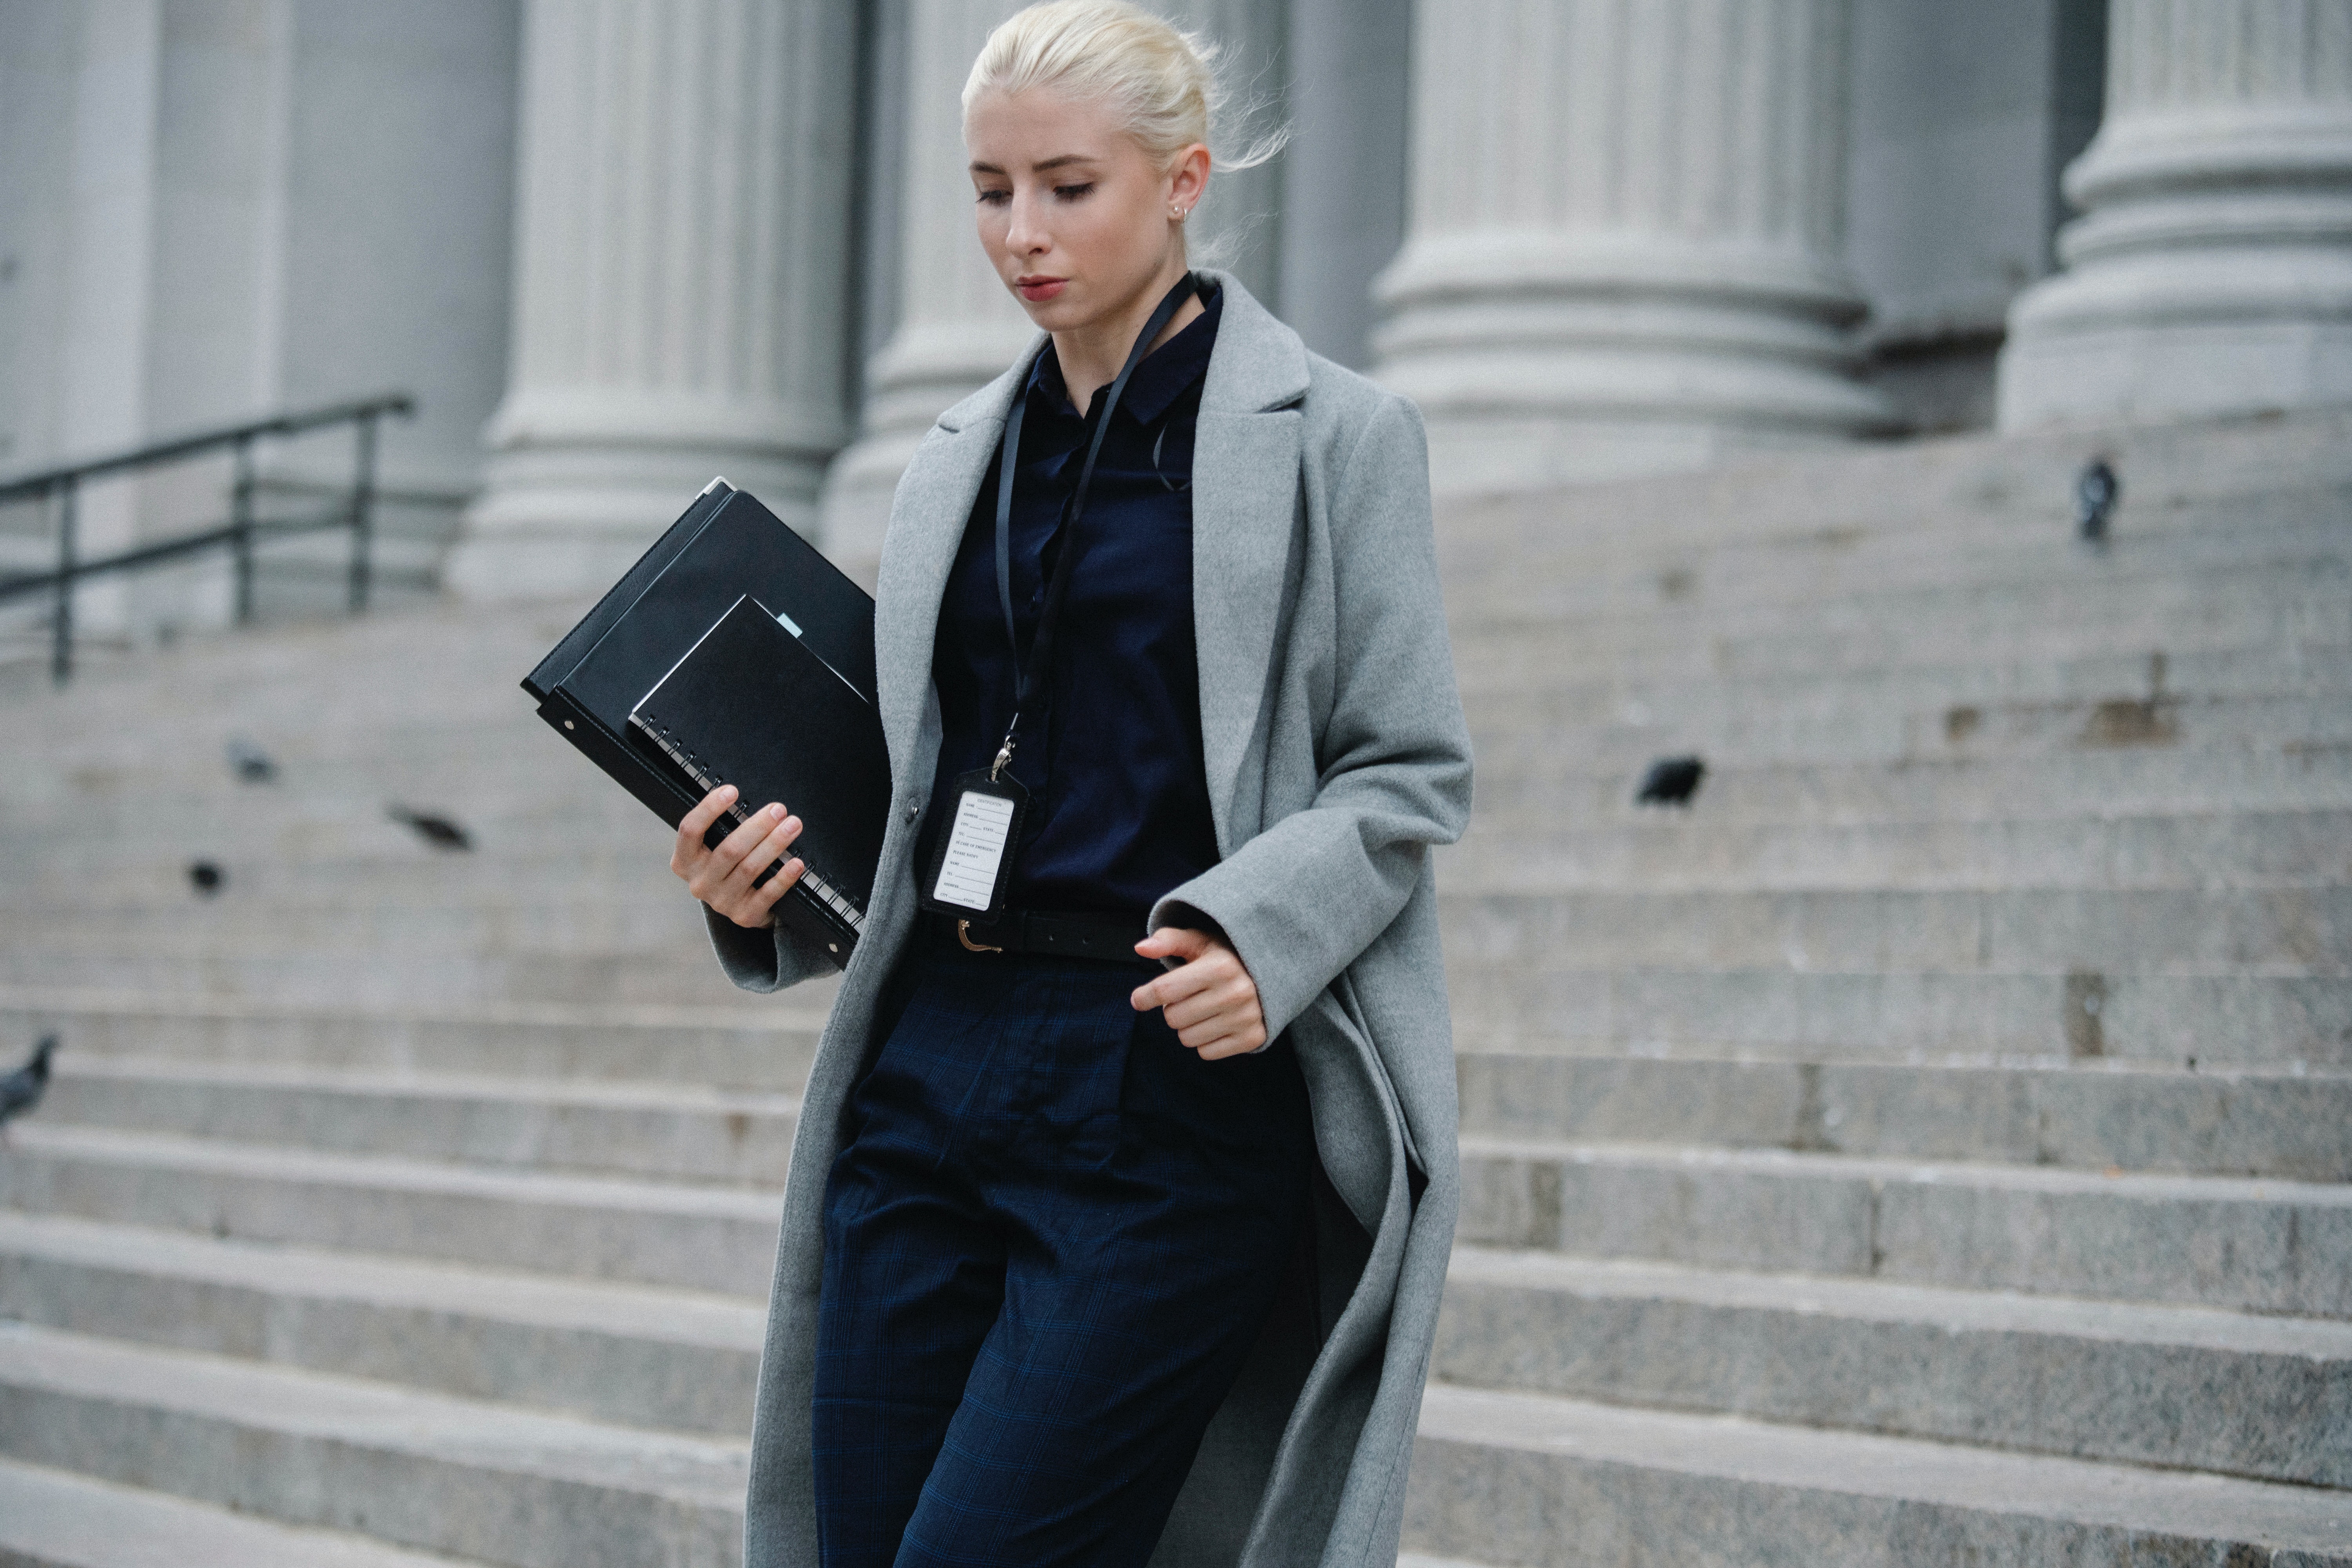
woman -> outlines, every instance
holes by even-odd
[[[1436,586],[1423,434],[1412,406],[1311,354],[1225,274],[1187,271],[1184,225],[1208,185],[1213,79],[1192,41],[1122,0],[1060,0],[1020,13],[990,37],[963,94],[980,237],[992,264],[1046,336],[1018,365],[940,418],[899,482],[879,575],[878,691],[897,793],[872,906],[813,1067],[790,1173],[754,1443],[746,1561],[774,1564],[1388,1563],[1455,1210],[1454,1092],[1427,847],[1460,833],[1470,769]],[[771,913],[800,864],[755,889],[752,874],[788,854],[799,824],[776,804],[711,851],[701,832],[732,799],[720,790],[682,824],[672,866],[705,904],[722,965],[740,986],[772,991],[829,967]]]

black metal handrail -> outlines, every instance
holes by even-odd
[[[235,564],[235,614],[239,625],[253,619],[254,547],[257,538],[347,527],[352,534],[347,595],[352,613],[364,610],[370,589],[378,425],[384,416],[410,416],[416,406],[410,395],[394,393],[194,433],[135,449],[0,480],[0,503],[30,500],[57,502],[58,565],[51,571],[0,578],[0,602],[42,593],[54,595],[51,667],[53,681],[62,686],[71,674],[73,588],[81,580],[110,573],[137,570],[215,548],[230,550]],[[77,505],[82,481],[197,457],[226,447],[235,456],[229,520],[225,523],[89,561],[78,557]],[[354,426],[353,479],[345,505],[312,518],[265,521],[255,517],[254,446],[260,439],[286,437],[341,424]]]

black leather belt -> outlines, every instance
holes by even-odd
[[[988,923],[936,917],[968,951],[1062,955],[1148,965],[1133,947],[1146,936],[1145,921],[1141,916],[1036,910],[1009,910],[996,921]]]

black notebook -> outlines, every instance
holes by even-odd
[[[798,886],[854,931],[861,930],[886,825],[889,784],[885,752],[871,705],[761,604],[744,595],[633,709],[632,739],[648,742],[703,795],[727,783],[738,786],[740,798],[723,821],[740,824],[771,802],[782,802],[804,825],[791,851],[806,868]]]
[[[738,784],[746,813],[780,799],[805,824],[796,852],[814,871],[776,905],[778,919],[845,963],[862,930],[888,807],[890,781],[874,696],[873,600],[752,497],[716,480],[522,682],[545,721],[674,827],[705,793],[703,775]],[[681,726],[712,716],[745,738],[679,729],[677,744],[704,759],[734,761],[756,744],[787,759],[792,772],[769,781],[755,773],[712,773],[683,763],[631,715],[742,602],[778,636],[743,640],[748,661],[702,675],[711,691]],[[722,817],[705,837],[714,846],[738,824]],[[782,701],[785,691],[802,693],[801,705]]]

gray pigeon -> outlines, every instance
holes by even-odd
[[[6,1123],[17,1116],[31,1110],[41,1099],[48,1080],[51,1057],[59,1043],[58,1036],[52,1034],[41,1039],[31,1057],[23,1067],[0,1079],[0,1136],[4,1136]]]
[[[229,741],[226,748],[226,760],[233,774],[243,783],[266,784],[275,780],[278,770],[273,759],[250,741],[236,737]]]
[[[395,803],[386,806],[388,817],[412,828],[429,845],[438,849],[464,851],[471,848],[470,836],[461,825],[445,816],[416,811]]]
[[[2079,537],[2089,543],[2104,543],[2107,537],[2109,521],[2120,499],[2121,486],[2116,473],[2107,461],[2101,458],[2091,461],[2078,474],[2075,485],[2075,521]]]

